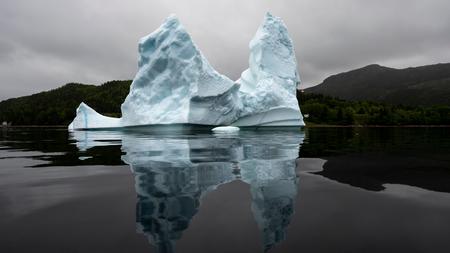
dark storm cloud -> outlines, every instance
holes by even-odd
[[[424,1],[420,0],[374,1],[350,0],[295,1],[229,0],[218,1],[202,0],[186,1],[164,0],[155,1],[143,0],[128,1],[112,0],[108,1],[92,0],[69,1],[65,0],[1,0],[0,8],[0,99],[28,94],[57,87],[68,82],[100,83],[108,80],[133,78],[136,70],[137,40],[157,28],[164,18],[171,13],[176,13],[202,51],[217,70],[233,79],[237,79],[242,71],[248,66],[248,44],[267,10],[284,19],[294,41],[304,87],[319,83],[328,75],[373,63],[396,67],[405,67],[450,61],[450,1],[444,0]]]

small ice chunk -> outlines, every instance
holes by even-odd
[[[80,156],[78,159],[82,161],[93,158],[92,156]]]
[[[213,132],[218,133],[235,133],[239,131],[240,130],[239,127],[231,126],[218,126],[220,127],[216,127],[212,129]]]

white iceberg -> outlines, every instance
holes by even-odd
[[[138,71],[130,88],[130,92],[121,107],[122,118],[114,118],[103,116],[82,102],[78,109],[76,117],[70,125],[69,129],[113,128],[135,126],[165,124],[192,124],[218,126],[222,125],[245,126],[300,126],[304,125],[296,97],[296,89],[299,79],[293,44],[281,19],[267,14],[263,23],[250,44],[250,68],[243,73],[241,79],[235,82],[215,71],[194,43],[185,29],[174,15],[169,16],[157,30],[139,41],[139,54]]]

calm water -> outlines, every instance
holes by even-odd
[[[254,130],[241,131],[238,135],[213,135],[206,129],[176,130],[163,128],[125,131],[82,131],[69,134],[65,129],[11,129],[1,132],[0,151],[0,252],[265,252],[450,252],[450,128],[322,128]]]

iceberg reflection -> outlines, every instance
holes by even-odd
[[[187,229],[193,217],[199,210],[202,197],[222,184],[236,180],[240,180],[250,185],[252,200],[252,211],[257,224],[262,234],[263,245],[265,252],[286,238],[286,229],[294,212],[294,202],[296,198],[298,178],[295,171],[300,146],[305,135],[298,130],[292,131],[243,131],[237,135],[220,136],[207,133],[201,134],[163,134],[156,135],[136,132],[76,131],[71,134],[80,150],[86,150],[97,145],[105,145],[121,141],[122,160],[129,165],[135,177],[135,188],[138,199],[136,207],[136,223],[139,231],[147,236],[151,244],[155,245],[159,252],[173,252],[176,241],[181,238],[183,231]]]

